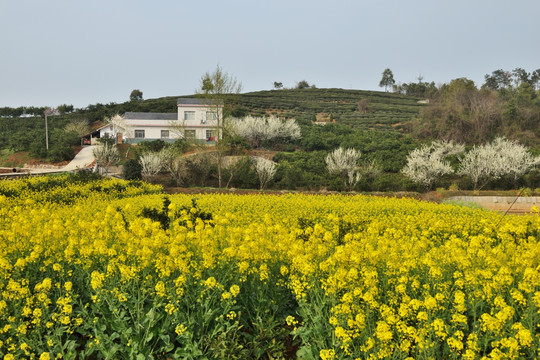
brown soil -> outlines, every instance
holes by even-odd
[[[3,162],[7,165],[8,165],[12,167],[23,167],[26,162],[28,161],[29,157],[28,152],[16,152],[6,157],[6,158]]]

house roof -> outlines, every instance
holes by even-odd
[[[132,112],[126,112],[124,115],[124,119],[135,120],[177,120],[177,113],[154,113]]]
[[[200,98],[178,98],[177,105],[214,105],[214,101],[210,99]],[[222,104],[221,100],[216,101],[220,104]]]

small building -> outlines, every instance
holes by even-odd
[[[121,142],[125,139],[126,142],[133,143],[137,143],[141,141],[147,141],[160,140],[167,141],[177,139],[179,135],[174,133],[174,129],[171,128],[171,124],[177,121],[177,113],[153,113],[131,112],[126,112],[124,115],[124,122],[129,130],[124,130],[123,138],[117,138],[117,142]]]
[[[222,104],[215,105],[207,99],[187,98],[179,98],[177,102],[178,114],[176,126],[184,131],[184,137],[187,139],[194,139],[209,142],[215,141],[216,136],[221,137],[221,130],[218,135],[218,119],[222,121]]]
[[[177,139],[182,138],[201,143],[214,143],[217,136],[221,137],[220,124],[218,128],[218,123],[222,118],[222,104],[214,105],[210,100],[194,98],[179,98],[177,102],[177,113],[158,113],[126,112],[121,122],[103,125],[93,131],[91,143],[95,143],[98,138],[109,136],[115,138],[117,143],[137,143],[143,141],[163,140],[171,142]]]

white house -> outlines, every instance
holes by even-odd
[[[221,130],[218,135],[218,119],[222,128],[222,105],[215,105],[211,102],[205,99],[183,98],[179,98],[177,104],[178,114],[176,127],[183,131],[183,135],[187,139],[195,139],[205,141],[214,141],[216,136],[221,137]]]
[[[94,138],[110,136],[115,138],[117,143],[135,143],[156,140],[173,141],[179,138],[184,138],[203,143],[214,143],[217,136],[221,136],[221,131],[218,131],[218,120],[220,120],[219,129],[222,125],[222,105],[215,105],[206,99],[188,98],[179,98],[177,102],[177,113],[156,113],[126,112],[122,118],[117,121],[113,118],[111,123],[96,129],[92,134],[92,142],[98,141]]]

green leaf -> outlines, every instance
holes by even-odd
[[[144,343],[147,343],[151,341],[154,335],[151,331],[146,337],[144,341],[146,342]]]
[[[170,337],[167,333],[166,335],[160,335],[160,339],[166,344],[164,345],[169,345],[170,343]]]

